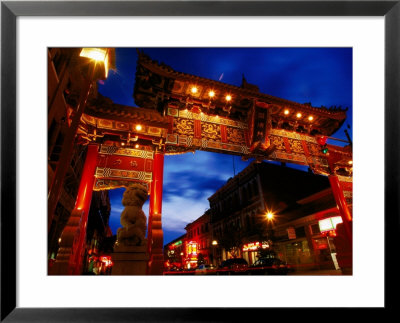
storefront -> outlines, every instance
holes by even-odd
[[[196,268],[197,267],[198,259],[198,246],[197,242],[193,241],[190,241],[186,243],[186,251],[185,264],[185,268],[190,269]]]
[[[267,250],[271,247],[270,246],[267,241],[263,241],[261,242],[257,241],[255,242],[247,243],[243,245],[242,250],[243,254],[243,258],[247,261],[249,265],[253,264],[258,258],[260,248],[262,250]]]
[[[331,217],[318,221],[319,228],[320,234],[320,238],[313,237],[313,242],[318,255],[318,261],[321,268],[332,269],[340,269],[336,259],[336,249],[334,244],[333,239],[336,235],[336,228],[337,224],[342,223],[342,219],[339,215],[334,217]]]
[[[302,270],[311,269],[314,261],[308,242],[306,238],[300,238],[293,241],[284,242],[277,244],[276,249],[277,254],[280,259],[292,265],[297,269]]]

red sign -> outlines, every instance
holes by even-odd
[[[288,229],[287,227],[288,239],[296,239],[296,235],[295,228],[291,227],[289,227]]]
[[[109,189],[117,187],[128,186],[133,182],[137,182],[143,184],[149,188],[149,184],[152,180],[154,152],[151,151],[102,145],[100,149],[95,176],[96,180],[94,189]]]
[[[98,166],[100,168],[105,168],[122,170],[133,171],[138,171],[151,172],[153,167],[153,159],[148,159],[133,157],[113,155],[99,155]]]

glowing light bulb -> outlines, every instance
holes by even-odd
[[[211,98],[215,96],[215,92],[211,90],[209,92],[209,97]]]
[[[136,125],[136,129],[137,131],[141,131],[142,130],[142,126],[140,125]]]
[[[100,61],[105,62],[107,57],[107,50],[102,48],[83,48],[80,53],[81,58],[82,57],[86,57],[92,59],[96,61]]]
[[[231,95],[226,95],[226,101],[231,101],[232,98]]]
[[[273,220],[274,214],[272,212],[268,212],[266,215],[267,219],[271,220],[272,218]]]
[[[297,118],[301,118],[302,114],[301,113],[297,113],[296,116]]]
[[[308,119],[310,121],[314,120],[313,119],[313,116],[309,116]]]
[[[198,91],[197,87],[193,86],[191,89],[191,92],[194,94],[196,94]]]
[[[284,109],[284,114],[287,115],[289,114],[289,110],[287,108],[285,111]]]

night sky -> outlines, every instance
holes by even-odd
[[[344,128],[352,135],[352,48],[139,48],[153,59],[166,64],[179,71],[237,86],[241,85],[243,74],[248,83],[257,85],[262,93],[301,103],[311,102],[313,107],[334,106],[348,107],[348,120],[332,137],[346,140]],[[165,244],[185,233],[184,226],[201,216],[209,206],[207,199],[229,179],[246,167],[252,160],[245,162],[239,157],[221,154],[198,151],[175,156],[165,156],[164,172],[163,203],[162,207],[164,239]],[[99,85],[99,93],[110,98],[116,103],[131,106],[136,106],[133,99],[137,55],[136,48],[117,48],[116,53],[116,70],[110,72],[108,78]],[[121,199],[124,188],[110,191],[111,209],[110,226],[114,234],[120,225],[119,219],[122,208]],[[142,209],[148,216],[148,200]],[[333,141],[329,143],[344,146],[343,142]]]

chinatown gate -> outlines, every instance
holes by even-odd
[[[338,236],[344,243],[337,243],[338,261],[341,254],[351,268],[352,248],[352,145],[344,147],[327,144],[327,140],[346,120],[346,111],[339,108],[319,108],[297,103],[260,93],[257,86],[247,83],[244,76],[240,87],[178,72],[167,66],[153,61],[143,53],[139,53],[134,93],[135,102],[140,108],[114,104],[110,99],[100,96],[88,100],[84,110],[80,116],[77,134],[80,144],[89,145],[75,206],[65,229],[56,262],[65,264],[56,274],[80,274],[89,208],[93,190],[108,190],[140,183],[147,187],[150,198],[147,241],[147,251],[149,255],[147,274],[163,274],[162,195],[164,156],[179,154],[201,150],[241,156],[245,160],[253,157],[257,161],[267,160],[285,162],[308,166],[316,174],[328,176],[343,224],[337,231]]]

